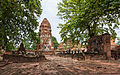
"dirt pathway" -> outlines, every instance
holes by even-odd
[[[36,63],[15,63],[7,65],[3,67],[0,67],[0,75],[96,75],[94,74],[99,75],[108,75],[109,72],[109,75],[120,75],[120,62],[114,62],[105,60],[100,61],[100,60],[95,61],[91,60],[80,61],[73,59],[69,58],[65,58],[57,56],[52,56],[46,55],[47,61],[44,61]],[[99,74],[96,74],[97,73]]]

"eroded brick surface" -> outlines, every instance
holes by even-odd
[[[110,34],[102,34],[104,35],[96,36],[95,36],[89,39],[88,44],[88,51],[91,52],[99,52],[97,53],[102,54],[106,53],[107,57],[110,58],[111,56],[111,50],[110,52],[111,47],[110,38]]]
[[[54,50],[54,44],[52,39],[52,35],[51,30],[52,32],[51,27],[51,26],[48,20],[46,19],[48,18],[44,18],[40,26],[39,33],[40,38],[41,42],[40,46],[40,50],[47,51],[48,51]]]
[[[110,50],[110,44],[111,46],[110,41],[110,35],[109,34],[105,34],[100,36],[95,36],[89,39],[88,44],[88,50],[91,51],[96,51],[94,50],[99,51],[99,53],[101,53],[106,52]]]

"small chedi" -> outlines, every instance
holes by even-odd
[[[23,43],[21,43],[19,48],[17,52],[19,53],[17,54],[23,53],[21,54],[26,54],[26,51]]]
[[[50,51],[54,50],[54,44],[52,39],[51,26],[49,22],[46,18],[44,18],[40,26],[39,33],[40,38],[41,42],[39,46],[40,51],[47,51],[45,52]]]

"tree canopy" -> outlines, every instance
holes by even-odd
[[[31,42],[31,39],[29,37],[25,38],[23,42],[25,44],[25,48],[28,50],[36,50],[37,43],[38,44],[40,44],[41,43],[40,38],[37,32],[35,36],[34,36],[36,40],[32,40]]]
[[[8,46],[8,45],[11,41],[14,44],[19,44],[24,38],[29,36],[30,40],[33,40],[37,38],[33,37],[36,35],[34,31],[36,30],[38,25],[39,25],[37,21],[37,18],[35,17],[40,17],[40,16],[42,12],[40,0],[0,0],[0,45],[5,46],[9,47]]]
[[[59,28],[62,28],[61,29],[60,33],[63,40],[65,41],[69,38],[72,39],[73,43],[76,39],[79,43],[80,41],[84,43],[85,42],[91,37],[102,34],[107,33],[111,34],[113,38],[116,38],[116,34],[115,29],[120,27],[120,0],[62,0],[62,2],[58,3],[58,11],[59,9],[58,16],[62,19],[64,19],[65,23],[66,24],[61,24],[60,23]]]

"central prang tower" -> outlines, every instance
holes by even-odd
[[[39,32],[39,36],[41,41],[40,48],[41,51],[49,51],[54,50],[54,44],[52,38],[51,30],[51,26],[49,22],[46,18],[44,18],[40,26]]]

